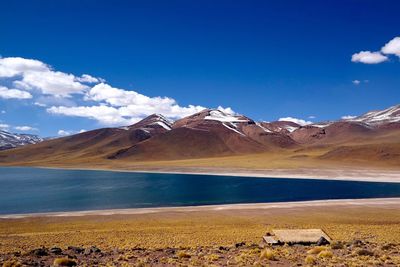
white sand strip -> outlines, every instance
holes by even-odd
[[[122,209],[100,210],[81,211],[63,212],[36,213],[24,214],[20,214],[0,215],[0,219],[14,219],[30,217],[64,217],[96,215],[97,216],[122,215],[148,214],[151,213],[174,212],[187,212],[210,211],[248,210],[261,209],[286,209],[314,207],[356,207],[368,207],[391,208],[398,210],[400,210],[400,198],[374,198],[372,199],[356,199],[334,200],[322,200],[312,201],[290,202],[263,203],[247,204],[237,204],[217,205],[197,206],[175,207],[147,208]]]

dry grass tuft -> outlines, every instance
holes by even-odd
[[[54,266],[67,266],[72,267],[70,266],[75,266],[77,265],[76,261],[73,260],[68,258],[56,258],[53,263]]]
[[[260,255],[260,259],[275,260],[276,260],[276,256],[274,251],[270,249],[266,249],[262,251],[261,251]]]
[[[23,265],[18,261],[13,259],[14,260],[9,260],[4,262],[2,266],[5,267],[19,267]]]
[[[328,250],[324,250],[320,252],[317,257],[320,258],[332,258],[333,256],[333,255],[332,251]]]
[[[333,243],[332,243],[330,247],[335,250],[338,249],[342,249],[344,248],[344,244],[341,242],[335,242]]]
[[[212,254],[205,257],[208,261],[216,261],[220,259],[220,256],[216,254]]]
[[[305,259],[305,263],[310,265],[314,265],[315,264],[317,260],[316,260],[315,256],[311,255],[308,255]]]
[[[318,254],[323,251],[328,249],[326,248],[328,247],[321,246],[317,246],[307,251],[307,254]]]
[[[359,250],[355,251],[355,254],[361,256],[372,256],[375,254],[371,251],[366,249],[357,249]]]
[[[183,251],[179,251],[177,254],[178,258],[182,259],[183,258],[191,258],[191,254],[190,256],[187,252]]]

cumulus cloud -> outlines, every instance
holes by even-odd
[[[362,82],[359,80],[353,80],[352,83],[356,85],[358,85]]]
[[[341,119],[346,120],[348,120],[356,118],[358,116],[346,115],[344,116],[342,116]]]
[[[10,89],[4,86],[0,86],[0,98],[7,99],[28,99],[32,98],[32,95],[28,92],[16,89]]]
[[[6,130],[11,127],[10,126],[10,125],[2,123],[0,123],[0,130]]]
[[[73,135],[73,134],[86,132],[86,130],[82,129],[80,131],[64,130],[60,129],[62,130],[60,130],[56,133],[60,136],[66,136]]]
[[[313,115],[312,115],[307,117],[310,119],[315,119],[317,117]]]
[[[80,77],[76,78],[76,80],[80,82],[91,83],[97,83],[103,80],[100,78],[96,78],[92,76],[87,74],[84,74]]]
[[[381,63],[388,60],[388,57],[384,55],[379,52],[363,51],[361,51],[361,52],[353,54],[351,60],[353,62],[357,62],[367,64],[376,64]]]
[[[59,130],[57,134],[60,136],[67,136],[72,134],[72,132],[70,131],[63,130]]]
[[[217,106],[219,107],[217,109],[227,114],[234,115],[236,115],[236,112],[232,110],[233,109],[229,107],[225,108],[221,106]]]
[[[87,118],[96,120],[100,122],[105,125],[114,125],[131,124],[141,119],[138,117],[126,117],[122,116],[117,108],[107,106],[103,105],[97,106],[84,106],[70,107],[60,106],[58,107],[54,106],[47,109],[48,113],[70,116]]]
[[[279,121],[288,121],[296,123],[303,126],[304,125],[312,124],[313,122],[291,117],[285,117],[283,118],[279,118],[278,122]]]
[[[383,46],[380,51],[370,52],[372,51],[362,51],[358,53],[353,54],[351,60],[353,62],[357,62],[367,64],[376,64],[384,62],[388,60],[390,58],[386,55],[395,55],[399,57],[400,57],[400,37],[395,37]]]
[[[99,105],[89,106],[77,106],[73,107],[61,106],[53,106],[47,109],[48,112],[55,114],[60,114],[68,116],[84,117],[97,120],[105,125],[110,125],[131,124],[136,122],[145,117],[155,113],[159,113],[170,118],[179,118],[187,116],[205,109],[203,106],[199,106],[189,105],[185,107],[179,106],[174,99],[167,97],[149,97],[134,91],[130,91],[113,87],[108,84],[100,83],[91,88],[87,93],[84,99],[87,101],[92,101],[99,102]],[[232,108],[226,108],[226,112],[233,112]]]
[[[55,106],[76,106],[76,103],[70,98],[66,98],[54,96],[40,96],[38,97],[37,97],[35,102],[34,105],[42,107]]]
[[[90,87],[84,83],[90,83],[97,82],[98,79],[86,74],[79,77],[73,76],[75,75],[58,71],[54,71],[50,66],[38,60],[21,58],[22,57],[10,57],[6,58],[0,58],[0,78],[8,78],[13,79],[13,85],[19,89],[30,90],[36,89],[37,90],[44,94],[59,96],[68,97],[72,94],[81,93]]]
[[[381,50],[383,54],[393,54],[399,57],[400,57],[400,37],[395,37],[383,46]]]
[[[155,113],[159,113],[171,119],[178,119],[187,116],[205,109],[205,107],[198,105],[191,105],[183,106],[179,105],[175,99],[164,96],[147,96],[135,91],[118,88],[106,83],[104,79],[85,74],[79,76],[55,70],[45,63],[38,60],[15,57],[10,57],[6,58],[0,58],[0,85],[1,87],[2,78],[13,85],[16,89],[9,89],[3,86],[3,98],[17,95],[21,98],[34,98],[33,104],[39,107],[45,107],[48,113],[61,115],[88,118],[110,126],[134,123],[145,117]],[[228,108],[218,107],[226,113],[234,113],[233,109]]]
[[[20,131],[36,131],[39,129],[29,126],[17,126],[13,128]]]
[[[7,112],[5,110],[1,110],[0,114],[1,112],[1,114],[5,114]]]

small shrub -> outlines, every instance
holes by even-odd
[[[344,244],[340,242],[336,242],[331,244],[331,248],[335,250],[338,249],[342,249],[344,248]]]
[[[356,251],[355,254],[361,256],[372,256],[375,254],[371,251],[366,249],[360,249]]]
[[[216,254],[213,254],[206,256],[206,259],[210,261],[217,261],[220,257],[220,256]]]
[[[314,265],[316,262],[316,258],[312,255],[308,255],[305,259],[305,263],[310,265]]]
[[[327,250],[327,247],[321,246],[317,246],[307,251],[307,254],[318,254],[322,251]]]
[[[264,249],[266,250],[261,251],[260,255],[260,259],[275,260],[276,260],[276,257],[274,251],[273,251],[269,249]]]
[[[390,256],[389,256],[385,254],[381,256],[380,259],[381,260],[384,262],[387,260],[390,260],[391,259]]]
[[[184,251],[179,251],[177,254],[178,258],[182,259],[183,258],[189,258],[192,256],[188,254]]]
[[[53,263],[54,266],[67,266],[71,267],[72,266],[76,266],[77,264],[74,260],[67,258],[56,258]]]
[[[389,243],[390,244],[385,244],[381,246],[381,249],[384,250],[388,250],[392,248],[393,248],[393,244]]]
[[[333,256],[333,255],[332,251],[328,250],[324,250],[320,252],[317,257],[320,258],[332,258]]]
[[[16,260],[7,260],[9,261],[5,261],[2,266],[5,267],[19,267],[23,265],[18,261]]]

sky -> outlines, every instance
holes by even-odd
[[[225,1],[221,0],[185,1],[111,1],[63,0],[19,1],[2,1],[0,23],[0,128],[13,132],[37,134],[44,137],[70,134],[102,127],[111,127],[131,124],[153,113],[161,113],[175,120],[207,108],[220,108],[227,112],[243,114],[255,120],[271,121],[289,117],[298,119],[305,123],[339,119],[344,116],[354,116],[373,110],[386,108],[400,103],[400,1],[349,0],[343,1]]]

